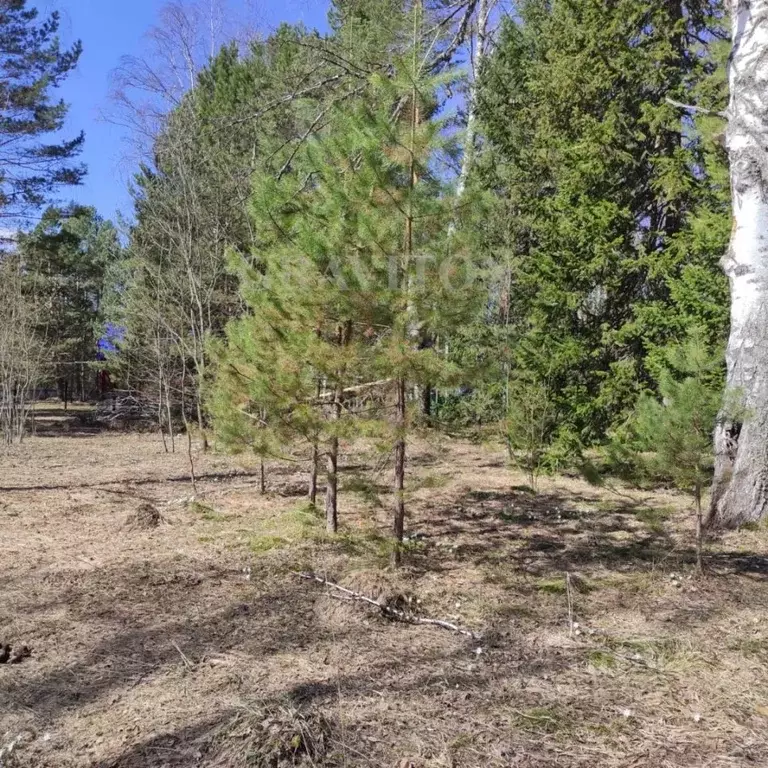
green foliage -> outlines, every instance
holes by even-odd
[[[246,206],[255,173],[264,178],[289,165],[297,137],[309,133],[328,88],[319,87],[299,98],[290,96],[306,87],[307,76],[321,83],[329,68],[317,56],[309,54],[301,44],[317,38],[301,28],[283,25],[265,41],[254,41],[242,57],[236,45],[225,46],[199,75],[198,81],[169,116],[153,145],[154,164],[142,167],[134,181],[135,224],[130,237],[130,261],[124,298],[116,321],[126,328],[120,358],[123,369],[149,398],[172,399],[176,410],[191,410],[202,423],[202,394],[210,362],[209,339],[221,340],[227,321],[241,313],[237,275],[228,269],[229,253],[249,254],[256,234]]]
[[[445,334],[468,315],[476,296],[457,284],[473,266],[461,232],[447,232],[454,210],[438,168],[445,147],[444,122],[435,117],[437,91],[447,77],[432,78],[422,71],[413,72],[413,50],[392,53],[393,68],[388,76],[372,75],[361,97],[335,106],[328,115],[329,130],[301,144],[292,161],[292,173],[277,177],[265,175],[256,178],[250,209],[252,225],[260,235],[250,258],[232,255],[247,313],[227,327],[227,343],[216,348],[219,369],[209,405],[224,441],[245,441],[258,431],[253,413],[267,413],[264,423],[279,443],[295,437],[323,443],[360,432],[364,422],[379,421],[378,435],[391,443],[395,436],[382,401],[369,408],[363,421],[350,408],[336,414],[330,407],[346,389],[374,381],[432,384],[450,382],[458,371],[435,349],[417,342],[427,335]],[[393,119],[392,104],[402,104],[402,114]]]
[[[115,276],[124,257],[115,228],[111,222],[102,220],[93,208],[75,207],[64,209],[52,207],[46,210],[39,224],[31,232],[19,235],[19,254],[24,264],[26,289],[39,303],[37,318],[38,334],[50,351],[49,377],[58,381],[75,381],[81,372],[83,363],[97,360],[97,341],[104,335],[106,319],[105,307],[115,297]]]
[[[686,343],[668,349],[658,383],[659,396],[645,395],[641,397],[632,418],[615,434],[612,449],[614,457],[628,471],[636,476],[670,481],[681,490],[697,495],[708,480],[713,460],[712,438],[715,424],[722,402],[723,380],[723,366],[719,355],[713,355],[705,343],[701,332],[693,332]]]
[[[530,487],[535,491],[537,489],[538,477],[546,460],[547,451],[552,445],[557,423],[557,413],[547,385],[529,376],[523,376],[511,382],[509,388],[509,403],[505,425],[507,445],[511,456],[528,475]]]
[[[60,18],[58,11],[41,20],[37,9],[27,7],[27,0],[5,0],[0,11],[0,49],[3,53],[0,59],[0,126],[0,212],[7,217],[22,216],[44,204],[61,186],[79,184],[85,174],[84,166],[72,163],[82,149],[84,138],[82,133],[72,139],[44,140],[59,133],[64,127],[69,106],[62,101],[52,101],[52,93],[76,66],[82,50],[81,42],[77,42],[68,50],[61,49],[58,33]]]
[[[540,0],[519,3],[519,17],[505,21],[496,50],[484,69],[479,99],[480,117],[488,142],[473,183],[496,192],[496,214],[482,222],[485,245],[497,266],[490,314],[477,319],[480,326],[495,324],[494,334],[482,328],[467,336],[471,354],[478,335],[490,346],[482,355],[511,372],[519,368],[547,381],[564,425],[585,445],[602,439],[609,428],[630,413],[640,393],[653,386],[663,359],[663,348],[684,338],[690,326],[703,326],[709,344],[720,344],[727,329],[727,284],[717,264],[726,246],[730,224],[726,161],[711,124],[691,118],[666,100],[694,101],[719,110],[725,107],[722,9],[708,0],[682,5],[635,0],[546,3]]]

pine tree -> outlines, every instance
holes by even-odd
[[[63,129],[69,107],[62,101],[51,101],[51,93],[76,66],[82,50],[79,40],[68,50],[61,50],[58,36],[59,14],[55,11],[42,21],[36,9],[27,7],[27,0],[6,0],[0,9],[0,49],[4,53],[0,62],[0,189],[0,215],[12,218],[23,216],[44,204],[59,187],[79,183],[85,174],[85,167],[73,162],[82,149],[84,138],[82,133],[72,139],[46,141],[45,137],[53,135]]]
[[[25,290],[36,299],[37,306],[37,334],[45,342],[49,356],[49,374],[57,384],[63,400],[88,397],[92,389],[88,379],[88,363],[97,360],[98,342],[105,329],[106,318],[104,300],[113,287],[110,281],[116,267],[122,260],[123,254],[114,225],[100,218],[93,208],[74,206],[66,209],[51,207],[45,211],[39,224],[31,232],[19,234],[18,250],[25,274]]]
[[[703,489],[711,476],[713,461],[713,429],[720,406],[723,387],[722,356],[709,351],[706,335],[694,330],[686,344],[667,349],[665,364],[658,381],[659,398],[646,394],[640,399],[630,424],[630,431],[634,439],[634,461],[646,472],[656,477],[669,478],[677,488],[693,495],[696,514],[696,551],[697,569],[702,570],[703,521],[702,500]]]
[[[335,530],[338,440],[366,428],[388,443],[394,454],[394,560],[399,561],[405,521],[405,481],[410,420],[407,397],[412,385],[441,381],[455,372],[436,351],[418,344],[424,328],[442,335],[466,317],[475,293],[458,282],[471,276],[471,264],[461,226],[449,234],[454,207],[438,168],[446,142],[444,124],[435,115],[444,78],[435,79],[423,70],[424,55],[419,46],[422,18],[418,7],[407,18],[412,27],[411,41],[393,55],[394,65],[386,75],[373,75],[363,98],[335,108],[329,132],[306,144],[293,160],[294,173],[279,180],[261,179],[250,206],[255,229],[263,234],[249,266],[243,271],[242,296],[250,312],[233,324],[219,370],[246,370],[241,379],[218,379],[229,402],[239,399],[248,419],[265,404],[258,397],[266,397],[281,424],[290,424],[306,439],[306,424],[312,424],[328,458],[326,514],[329,530]],[[362,416],[348,408],[349,393],[370,387],[379,391],[381,407]],[[264,373],[252,377],[251,370],[272,371],[268,392],[251,380],[264,381]],[[270,342],[235,343],[236,337]],[[320,398],[315,391],[316,381],[325,383]]]

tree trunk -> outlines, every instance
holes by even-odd
[[[265,496],[266,492],[266,474],[265,463],[262,455],[260,458],[260,494]]]
[[[309,501],[312,505],[316,505],[317,495],[317,487],[319,463],[319,452],[317,443],[315,442],[312,447],[312,452],[310,473],[308,493],[308,497]]]
[[[477,25],[475,45],[472,61],[473,77],[469,94],[466,132],[463,150],[463,156],[461,169],[456,191],[456,200],[458,205],[463,195],[474,163],[477,135],[477,87],[483,62],[486,54],[489,16],[496,0],[479,0],[477,15]]]
[[[165,388],[166,416],[168,424],[169,435],[171,443],[171,452],[175,454],[175,437],[173,421],[173,416],[171,408],[171,399],[170,386],[166,379]]]
[[[336,533],[338,529],[338,457],[339,441],[338,436],[334,435],[329,442],[329,447],[327,457],[327,479],[325,503],[326,519],[326,525],[328,533]],[[334,388],[334,394],[331,409],[331,421],[338,422],[342,417],[342,403],[344,392],[342,381],[344,373],[343,367],[337,373],[337,378]],[[347,346],[351,342],[352,332],[352,321],[347,321],[339,327],[337,333],[337,343],[340,348]]]
[[[193,453],[191,432],[188,424],[185,424],[187,437],[187,453],[190,470],[190,480],[195,498],[198,494],[196,473],[195,471]]]
[[[337,494],[338,486],[338,449],[339,441],[337,437],[333,437],[330,441],[327,456],[327,479],[325,501],[326,527],[328,532],[335,534],[338,529]]]
[[[325,503],[326,527],[328,532],[335,534],[338,529],[338,460],[339,438],[334,435],[330,440],[327,455],[327,477]],[[341,417],[341,400],[344,393],[340,379],[335,385],[333,402],[331,408],[331,420],[337,422]],[[343,332],[340,332],[340,340],[343,340]]]
[[[158,425],[165,452],[168,453],[168,447],[163,420],[164,411],[163,410],[164,402],[162,377],[161,376],[158,386],[158,412],[157,410]]]
[[[431,384],[426,384],[421,388],[422,411],[423,416],[429,421],[432,415],[432,402],[433,388]]]
[[[695,489],[696,519],[696,567],[699,574],[703,574],[703,522],[702,499],[702,490],[701,485],[697,483]]]
[[[406,424],[406,384],[403,378],[397,381],[397,401],[396,420],[397,438],[395,446],[394,491],[395,502],[393,532],[395,540],[392,557],[393,565],[398,566],[401,561],[401,553],[404,534],[405,508],[404,486],[405,482],[406,448],[405,430]]]
[[[196,392],[197,401],[196,405],[198,426],[201,438],[201,446],[204,453],[207,453],[209,449],[209,445],[207,435],[205,422],[200,401],[200,392]],[[202,385],[197,383],[198,391]]]
[[[730,103],[728,113],[727,145],[730,161],[734,216],[731,244],[723,265],[731,286],[731,328],[727,351],[727,400],[715,431],[715,473],[707,524],[714,527],[735,527],[745,522],[760,520],[768,511],[768,357],[765,341],[765,330],[768,325],[768,154],[765,148],[768,143],[768,0],[731,0],[733,48],[729,65]],[[729,412],[729,404],[736,395],[742,401],[744,420]]]

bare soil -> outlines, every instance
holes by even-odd
[[[268,495],[259,495],[258,467],[246,461],[195,451],[199,495],[193,498],[183,440],[168,454],[157,435],[99,433],[68,411],[46,427],[41,413],[39,434],[0,458],[0,645],[29,646],[31,654],[15,664],[0,664],[0,766],[155,768],[275,766],[395,766],[412,768],[511,766],[727,767],[768,765],[768,532],[762,529],[729,534],[709,544],[706,577],[695,577],[690,500],[677,494],[594,488],[575,478],[546,478],[533,496],[497,445],[476,445],[426,433],[410,448],[409,544],[404,567],[395,573],[387,567],[391,466],[364,445],[346,446],[341,504],[342,533],[334,540],[324,535],[322,522],[304,505],[305,467],[293,463],[268,466]],[[308,570],[388,603],[478,632],[480,641],[442,628],[392,622],[373,607],[331,599],[325,587],[294,576]]]

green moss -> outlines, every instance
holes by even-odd
[[[347,492],[359,494],[367,504],[374,508],[381,508],[383,505],[380,496],[380,488],[376,483],[366,478],[357,476],[352,476],[345,479],[343,483],[343,490]]]
[[[202,520],[211,521],[222,521],[226,519],[225,516],[219,513],[211,505],[195,500],[190,502],[187,507],[189,511],[200,516]]]
[[[433,489],[445,487],[449,483],[450,479],[447,475],[430,474],[416,481],[416,485],[418,488],[425,489]]]
[[[616,657],[609,652],[599,651],[595,651],[589,654],[589,661],[592,666],[598,669],[613,669],[616,665]]]
[[[730,646],[731,649],[737,651],[746,656],[753,656],[764,655],[768,649],[768,643],[765,638],[744,638]]]
[[[566,723],[555,707],[534,707],[527,710],[517,713],[519,727],[540,733],[554,733],[562,730],[566,727]]]

